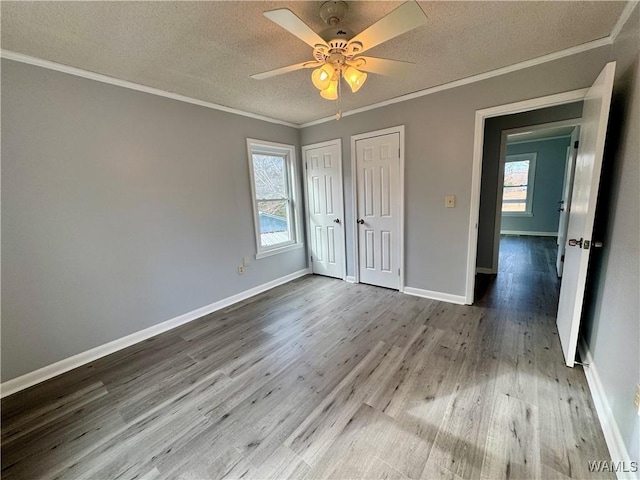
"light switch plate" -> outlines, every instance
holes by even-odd
[[[248,266],[249,266],[250,261],[250,257],[245,257],[247,256],[243,257],[243,266],[247,267]]]
[[[449,195],[445,196],[445,207],[448,208],[454,208],[455,206],[455,196],[453,195]]]

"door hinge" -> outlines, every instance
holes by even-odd
[[[579,146],[579,141],[575,141],[574,144],[574,148],[576,148],[576,150]]]
[[[305,170],[309,169],[308,168],[307,163],[306,161],[304,165],[305,165]]]
[[[398,275],[399,277],[400,275],[400,271],[399,267],[397,271]]]
[[[311,261],[312,263],[313,261],[313,256],[310,257]]]

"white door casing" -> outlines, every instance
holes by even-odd
[[[358,252],[357,265],[360,282],[396,289],[400,289],[401,237],[401,207],[400,134],[396,132],[357,139],[355,143],[356,165],[356,195],[357,199],[356,222]]]
[[[473,159],[471,190],[471,203],[469,217],[468,242],[466,277],[465,304],[473,305],[476,275],[476,269],[480,196],[482,173],[482,164],[484,143],[485,123],[488,118],[537,110],[548,107],[562,105],[583,100],[589,89],[585,88],[507,104],[477,110],[475,116]]]
[[[557,327],[566,365],[570,367],[574,366],[580,322],[581,318],[593,232],[596,204],[598,193],[608,119],[615,72],[615,62],[609,62],[585,95],[579,145],[577,153],[573,189],[571,200],[571,213],[569,217],[563,276],[560,292],[557,319]]]
[[[307,210],[308,239],[310,259],[310,265],[313,273],[342,279],[346,277],[343,187],[342,174],[341,147],[341,139],[302,147],[305,166],[305,182]]]
[[[556,264],[558,278],[563,276],[564,258],[566,243],[568,223],[571,207],[571,198],[573,186],[573,181],[575,169],[575,163],[577,151],[575,144],[579,138],[579,131],[580,127],[576,126],[573,131],[568,149],[562,197],[559,205],[560,213],[557,242],[558,248]]]

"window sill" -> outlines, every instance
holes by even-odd
[[[533,217],[533,213],[521,212],[502,212],[502,216],[511,217]]]
[[[254,258],[259,259],[274,255],[283,253],[299,249],[305,245],[302,243],[295,243],[284,246],[263,251],[256,254]]]

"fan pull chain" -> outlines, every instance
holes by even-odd
[[[342,69],[339,69],[338,74],[338,86],[337,90],[338,96],[337,101],[338,111],[336,115],[336,120],[340,120],[342,118],[341,99],[342,99],[341,92]]]

